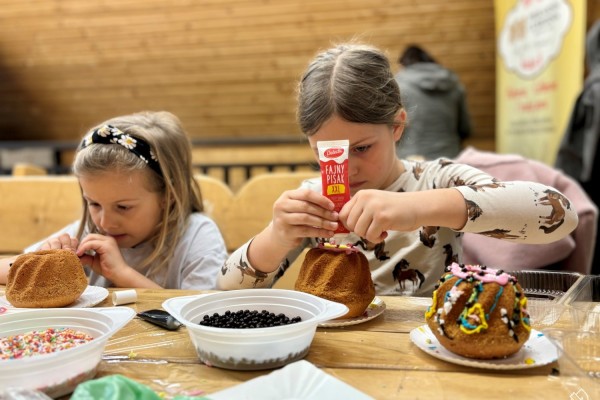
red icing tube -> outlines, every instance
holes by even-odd
[[[318,141],[317,146],[319,157],[322,182],[322,194],[334,202],[334,210],[339,212],[345,203],[350,200],[350,192],[348,166],[349,144],[349,140],[341,140],[337,141]],[[350,232],[340,223],[335,233],[345,233]]]

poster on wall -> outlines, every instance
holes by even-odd
[[[496,37],[497,42],[496,79],[496,148],[499,153],[515,153],[553,165],[560,142],[575,100],[582,87],[584,69],[586,2],[582,0],[495,0]]]

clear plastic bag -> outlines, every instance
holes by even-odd
[[[19,388],[8,388],[0,391],[0,400],[53,400],[42,392],[35,390]]]

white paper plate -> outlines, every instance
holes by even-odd
[[[212,400],[227,400],[234,399],[257,400],[292,400],[296,399],[311,400],[329,400],[333,399],[356,400],[373,400],[373,398],[361,392],[349,385],[320,370],[308,361],[300,360],[268,374],[227,389],[206,396]]]
[[[386,304],[383,300],[376,296],[370,304],[362,315],[357,317],[345,319],[341,319],[329,320],[319,324],[318,327],[337,327],[353,325],[363,323],[372,319],[382,314],[386,308]]]
[[[558,357],[557,348],[540,332],[532,329],[528,340],[518,352],[511,356],[503,359],[483,360],[470,359],[453,353],[443,347],[426,324],[414,329],[410,333],[410,337],[413,343],[427,353],[439,359],[456,364],[486,369],[507,370],[533,368],[545,365],[556,361]]]
[[[78,299],[74,302],[64,308],[87,308],[92,307],[100,303],[107,297],[109,293],[107,289],[103,287],[93,286],[88,286]],[[26,310],[32,308],[21,308],[13,307],[10,302],[6,298],[6,296],[2,296],[0,299],[0,307],[5,307],[9,309],[20,310]]]

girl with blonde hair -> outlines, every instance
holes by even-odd
[[[25,251],[65,248],[74,250],[84,265],[90,268],[89,281],[91,285],[101,286],[196,289],[214,289],[217,273],[227,256],[224,241],[216,224],[204,214],[200,188],[193,176],[190,141],[177,117],[170,112],[144,112],[112,118],[93,128],[84,137],[73,161],[73,172],[79,181],[83,199],[83,214],[81,220],[70,225],[48,238],[29,247]],[[6,274],[0,273],[0,280],[6,279]],[[12,260],[0,260],[4,265]]]

